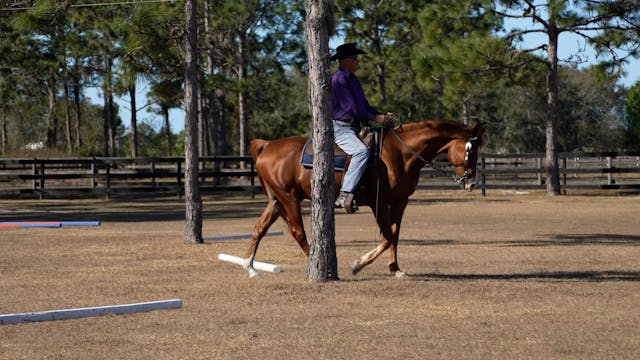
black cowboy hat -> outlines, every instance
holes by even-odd
[[[357,48],[355,43],[346,43],[341,45],[336,49],[336,53],[331,57],[331,61],[343,59],[348,57],[357,55],[362,54],[367,54],[365,51]]]

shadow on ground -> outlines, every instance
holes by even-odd
[[[157,199],[151,202],[147,199],[138,201],[132,199],[127,201],[105,201],[97,200],[93,202],[89,201],[77,202],[17,202],[8,206],[3,205],[0,209],[0,221],[90,221],[115,222],[166,221],[180,221],[185,219],[185,206],[183,201],[172,199]],[[223,200],[207,202],[203,207],[203,219],[220,219],[251,218],[257,220],[264,206],[264,200],[240,200],[234,201]]]
[[[400,239],[399,246],[483,246],[490,245],[502,247],[532,247],[555,246],[607,245],[616,246],[620,245],[630,246],[640,246],[640,235],[620,234],[606,234],[598,233],[596,234],[559,234],[547,235],[548,238],[540,239],[497,241],[486,241],[482,240],[474,241],[465,241],[446,239],[433,240],[425,239]],[[350,247],[369,246],[373,244],[377,244],[377,241],[365,240],[354,240],[339,246]]]
[[[562,281],[570,280],[575,281],[601,282],[612,281],[630,281],[635,282],[640,281],[640,272],[634,271],[573,271],[561,272],[518,273],[512,274],[449,274],[433,273],[411,274],[410,279],[429,281],[438,280],[454,280],[463,281],[468,280],[472,281],[479,280],[504,280],[508,281],[529,280],[551,281],[555,280]]]

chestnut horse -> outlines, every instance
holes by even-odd
[[[362,179],[366,190],[366,203],[357,205],[367,205],[372,209],[382,236],[382,241],[378,246],[358,259],[351,267],[354,275],[371,263],[386,249],[390,249],[389,270],[398,277],[405,276],[398,265],[397,250],[401,221],[410,196],[414,193],[418,183],[421,168],[427,165],[441,171],[432,161],[438,154],[447,153],[448,160],[454,169],[457,182],[468,191],[472,190],[475,184],[477,158],[482,140],[483,127],[479,124],[472,128],[456,122],[440,120],[426,120],[421,122],[405,124],[394,129],[384,130],[382,137],[382,147],[377,166],[368,167]],[[244,267],[252,278],[257,275],[253,263],[259,244],[270,226],[280,217],[288,224],[290,232],[307,257],[310,250],[303,225],[301,201],[311,197],[311,171],[300,164],[301,152],[307,139],[301,135],[269,141],[258,139],[251,141],[250,149],[258,176],[267,198],[267,204],[256,224],[245,257]],[[343,176],[343,172],[335,172],[335,193],[337,197]]]

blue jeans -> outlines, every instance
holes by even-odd
[[[357,134],[359,128],[355,127],[351,127],[343,122],[333,120],[335,143],[347,154],[352,156],[347,170],[344,175],[342,183],[341,191],[351,192],[355,192],[357,185],[366,169],[367,162],[369,155],[369,151],[365,144],[360,140]]]

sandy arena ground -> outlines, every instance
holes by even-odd
[[[238,266],[216,260],[219,253],[242,255],[248,240],[227,240],[192,246],[183,243],[184,205],[178,199],[0,201],[0,221],[27,220],[102,220],[101,227],[69,227],[54,229],[0,229],[0,314],[107,305],[180,298],[185,305],[180,309],[135,314],[0,326],[0,359],[634,359],[640,352],[640,196],[605,195],[549,197],[540,193],[493,192],[484,198],[478,193],[420,192],[413,196],[404,219],[399,250],[400,266],[412,276],[398,281],[387,273],[387,253],[356,276],[350,274],[350,263],[377,245],[378,235],[369,210],[350,215],[337,211],[336,226],[340,282],[309,284],[305,278],[306,261],[296,243],[286,235],[266,237],[258,253],[258,260],[280,265],[283,273],[263,273],[259,280],[252,279]],[[264,197],[212,197],[205,200],[204,237],[250,233],[264,203]],[[283,221],[278,221],[270,231],[286,230]]]

